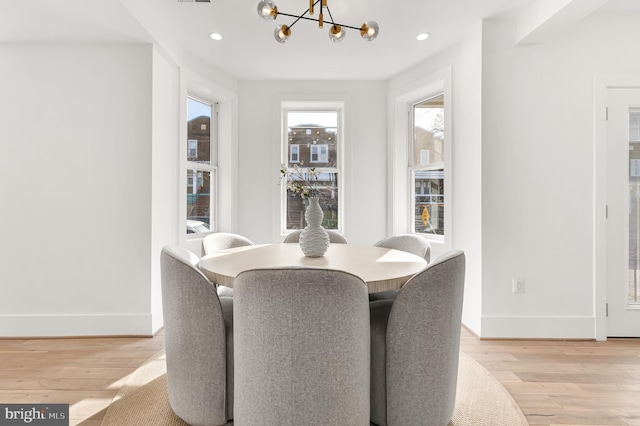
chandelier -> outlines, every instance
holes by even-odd
[[[326,24],[331,24],[329,31],[329,38],[334,42],[340,42],[345,38],[346,34],[344,30],[346,28],[358,30],[362,38],[368,41],[372,41],[377,37],[379,30],[378,24],[374,21],[367,21],[360,27],[356,27],[340,24],[334,21],[326,0],[309,0],[310,4],[309,8],[302,15],[296,15],[280,12],[272,0],[261,0],[257,7],[258,14],[264,21],[272,21],[276,19],[278,15],[288,16],[296,18],[294,22],[290,25],[281,25],[277,26],[274,32],[275,39],[280,43],[286,43],[291,35],[291,28],[301,19],[318,22],[318,27],[322,30],[324,22],[324,8],[328,12],[329,18]],[[314,15],[314,8],[319,5],[319,13],[317,19],[306,16],[307,14]]]

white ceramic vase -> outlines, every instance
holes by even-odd
[[[327,231],[322,227],[323,213],[319,205],[319,201],[318,197],[311,197],[305,212],[306,226],[301,232],[299,242],[301,249],[305,256],[312,257],[319,257],[324,255],[328,249],[330,240]]]

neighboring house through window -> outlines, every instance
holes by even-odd
[[[215,229],[214,201],[215,197],[217,161],[216,156],[216,134],[217,118],[215,104],[189,95],[187,101],[187,158],[186,171],[187,175],[186,204],[187,211],[186,216],[187,220],[186,229],[187,234],[193,234],[205,232]]]
[[[409,168],[410,172],[410,183],[413,188],[412,210],[414,213],[412,223],[412,232],[436,235],[444,235],[446,201],[444,195],[445,182],[444,173],[445,162],[444,125],[444,94],[438,94],[415,103],[412,106],[411,147]]]
[[[282,153],[283,163],[287,169],[293,170],[294,166],[300,167],[303,171],[313,167],[318,174],[316,179],[312,181],[313,193],[319,197],[324,216],[323,223],[324,228],[341,230],[342,201],[339,196],[341,192],[340,175],[341,171],[342,127],[343,107],[341,103],[310,102],[302,103],[285,103],[282,110],[284,127],[283,134],[287,136],[283,143]],[[304,217],[305,199],[289,190],[283,184],[282,201],[282,228],[284,234],[291,230],[302,229],[306,226]]]

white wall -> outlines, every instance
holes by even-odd
[[[49,336],[54,335],[147,334],[151,332],[150,248],[151,234],[151,134],[152,48],[148,45],[27,45],[0,45],[0,191],[2,198],[0,229],[3,246],[0,269],[0,336]]]
[[[483,164],[479,160],[482,156],[483,145],[482,134],[482,119],[483,115],[482,104],[482,23],[478,23],[460,45],[460,61],[455,73],[454,95],[458,101],[454,106],[454,120],[459,123],[454,126],[454,138],[458,142],[454,144],[453,219],[454,226],[452,247],[464,249],[466,256],[468,278],[465,282],[465,305],[463,313],[463,323],[477,334],[482,335],[482,326],[480,322],[482,289],[481,282],[483,259],[482,244],[485,238],[482,223],[483,214],[482,209],[484,191],[482,185]]]
[[[496,19],[485,21],[457,45],[389,80],[389,93],[393,94],[448,65],[453,69],[454,147],[454,214],[453,247],[465,250],[468,258],[463,323],[482,337],[551,338],[595,338],[593,255],[594,223],[593,200],[593,83],[595,75],[640,73],[640,58],[628,52],[629,41],[640,38],[637,16],[593,15],[554,40],[542,45],[516,45],[516,21]],[[525,294],[512,294],[512,278],[525,279]]]
[[[458,45],[400,74],[389,81],[389,108],[391,112],[394,107],[393,98],[413,89],[417,85],[428,84],[430,76],[439,77],[444,69],[451,68],[451,89],[452,127],[448,127],[452,133],[453,141],[451,185],[453,198],[448,205],[453,211],[452,222],[452,232],[446,245],[432,244],[435,257],[450,248],[464,250],[466,258],[466,268],[465,291],[463,311],[463,323],[476,334],[481,334],[482,267],[482,168],[481,160],[482,144],[481,136],[482,116],[481,101],[482,27],[480,23]],[[396,151],[406,149],[407,141],[402,138],[398,140],[390,140],[391,149]],[[399,171],[395,171],[396,187],[406,187],[404,175]],[[399,169],[404,166],[398,163],[395,169]]]
[[[629,51],[629,42],[640,39],[638,16],[610,17],[588,18],[556,39],[543,45],[521,46],[515,44],[516,28],[510,21],[490,21],[485,24],[483,64],[483,309],[482,335],[488,337],[539,337],[594,338],[593,237],[593,80],[595,75],[611,73],[640,73],[640,58]],[[525,278],[525,294],[515,294],[511,292],[511,277]]]
[[[155,48],[153,52],[152,119],[152,160],[151,249],[151,292],[152,314],[152,332],[156,332],[163,326],[161,284],[160,277],[160,252],[164,245],[179,245],[178,213],[177,204],[179,193],[178,182],[179,166],[178,162],[179,154],[179,105],[180,82],[178,68],[159,51]]]
[[[180,229],[180,141],[181,105],[187,95],[180,76],[191,74],[190,84],[205,83],[220,106],[219,193],[225,205],[218,218],[222,227],[233,231],[237,225],[236,206],[237,158],[237,93],[213,82],[218,78],[228,85],[228,76],[210,72],[215,79],[201,78],[181,67],[159,47],[150,45],[71,45],[4,45],[0,47],[0,172],[3,206],[0,227],[4,254],[0,264],[0,336],[150,335],[163,326],[159,257],[162,246],[169,244],[188,246]],[[199,240],[192,243],[199,249]]]
[[[386,83],[378,81],[240,81],[239,89],[239,232],[257,243],[280,242],[284,238],[280,232],[280,198],[279,175],[281,141],[280,136],[280,101],[345,101],[345,162],[343,177],[345,183],[344,192],[340,194],[345,202],[344,229],[345,238],[352,244],[372,244],[387,236],[386,199],[387,184],[386,177]]]

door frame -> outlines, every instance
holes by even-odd
[[[593,277],[594,299],[595,335],[596,340],[602,341],[607,340],[607,317],[606,312],[607,290],[607,243],[606,220],[607,198],[607,117],[607,90],[613,88],[640,88],[640,74],[608,74],[595,76],[593,89],[594,101],[594,162],[593,185],[594,190],[593,207],[594,226],[593,247]]]

